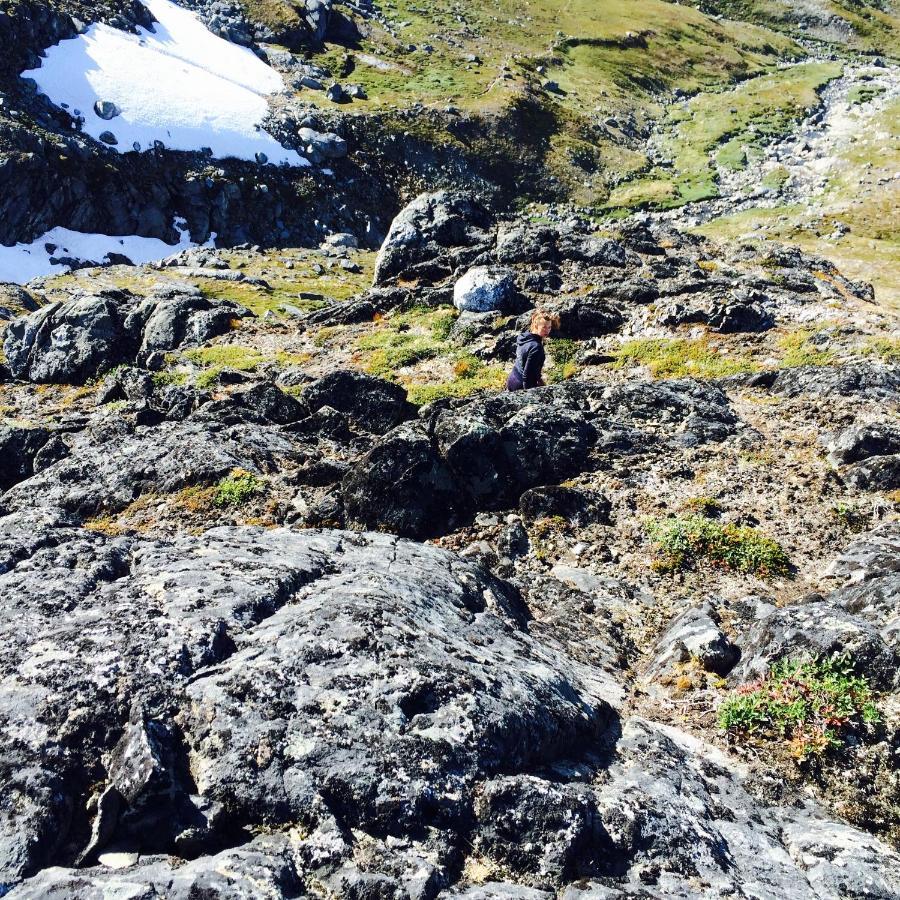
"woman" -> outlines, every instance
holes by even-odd
[[[543,385],[542,371],[545,360],[543,341],[551,332],[556,318],[543,311],[537,310],[532,314],[529,330],[517,336],[516,361],[507,381],[507,390],[512,391],[530,388]]]

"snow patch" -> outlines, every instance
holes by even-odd
[[[286,149],[260,127],[268,111],[267,96],[283,89],[282,77],[250,51],[212,34],[194,14],[167,0],[145,0],[144,4],[157,21],[154,30],[140,29],[134,35],[100,23],[91,26],[86,32],[49,48],[41,67],[24,72],[52,102],[84,118],[83,131],[98,140],[103,132],[110,132],[116,138],[116,151],[150,150],[158,140],[168,149],[194,151],[210,148],[214,156],[262,161],[262,153],[270,163],[309,167],[310,162],[293,150]],[[97,101],[113,102],[121,112],[111,119],[102,119],[93,109]]]
[[[172,245],[158,239],[135,236],[114,236],[79,232],[61,227],[54,228],[29,244],[21,243],[8,247],[0,245],[0,282],[26,283],[38,277],[69,272],[74,266],[60,260],[67,259],[95,265],[109,265],[109,254],[119,254],[138,265],[162,259],[193,245],[184,219],[175,219],[175,225],[181,235],[179,243]],[[214,247],[214,236],[204,246]]]

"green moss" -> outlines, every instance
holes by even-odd
[[[195,364],[204,368],[227,368],[242,371],[252,371],[265,361],[266,357],[257,349],[236,344],[226,344],[204,347],[187,351],[184,356]]]
[[[620,368],[639,364],[647,366],[654,377],[666,378],[675,377],[715,378],[755,371],[760,367],[747,356],[720,353],[707,336],[697,339],[663,338],[639,339],[627,342],[617,350],[615,366]]]
[[[262,491],[264,487],[263,480],[244,470],[235,469],[230,475],[222,479],[216,486],[213,502],[215,506],[222,508],[242,506],[250,499]]]
[[[649,521],[646,526],[655,550],[654,569],[663,572],[672,572],[706,562],[742,573],[755,574],[765,577],[785,576],[790,573],[790,562],[783,548],[775,541],[753,528],[713,522],[701,515],[690,515]]]
[[[850,735],[863,733],[882,719],[868,679],[854,675],[854,666],[849,655],[776,662],[764,678],[743,686],[729,696],[721,705],[718,712],[718,727],[745,737],[788,741],[793,756],[803,759],[843,747]]]

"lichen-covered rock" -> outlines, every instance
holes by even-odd
[[[164,291],[141,300],[124,291],[106,290],[94,295],[81,295],[61,303],[50,304],[9,324],[5,332],[4,347],[9,367],[14,377],[40,383],[81,383],[119,364],[141,361],[154,352],[196,345],[228,331],[236,319],[251,315],[247,309],[226,301],[209,301],[196,290],[181,292]]]
[[[356,426],[363,430],[382,435],[406,419],[413,417],[414,407],[407,402],[405,389],[395,383],[350,370],[340,370],[328,374],[305,388],[302,395],[304,404],[313,412],[326,405],[346,414]]]
[[[445,551],[378,535],[233,528],[165,541],[105,538],[56,519],[15,516],[0,520],[0,551],[10,562],[0,580],[7,603],[0,608],[0,637],[6,652],[0,663],[0,732],[13,754],[3,762],[17,801],[2,808],[0,883],[17,879],[55,861],[93,855],[127,838],[151,852],[161,843],[198,852],[198,828],[225,830],[235,821],[263,825],[317,820],[317,808],[328,809],[353,826],[414,836],[425,826],[462,827],[475,783],[499,771],[527,771],[597,739],[613,715],[604,693],[616,694],[615,685],[527,635],[524,607],[512,589]],[[100,782],[104,793],[95,810],[85,806],[88,786]],[[166,827],[134,829],[155,819]],[[56,752],[78,736],[71,752]],[[223,814],[208,812],[218,802]]]
[[[794,397],[802,395],[827,397],[856,395],[872,400],[885,400],[897,405],[900,400],[900,367],[876,363],[860,362],[839,366],[804,366],[785,369],[780,372],[771,387],[772,392],[788,397]]]
[[[471,196],[441,191],[436,193],[420,195],[404,208],[393,221],[377,258],[375,273],[375,285],[385,284],[416,266],[433,261],[451,248],[470,245],[486,239],[484,229],[489,225],[489,216],[482,206]]]
[[[696,659],[705,670],[725,676],[736,663],[741,653],[721,629],[718,617],[711,603],[705,603],[687,610],[676,618],[657,642],[653,657],[647,671],[648,676],[655,678],[677,672],[679,665]]]

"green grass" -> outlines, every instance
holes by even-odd
[[[410,402],[420,406],[445,398],[464,398],[483,390],[497,391],[503,389],[507,375],[506,369],[498,365],[488,365],[472,356],[464,355],[454,364],[454,378],[448,381],[433,383],[406,383],[407,395]]]
[[[875,357],[888,364],[896,364],[900,363],[900,338],[884,336],[886,337],[873,337],[869,339],[863,347],[861,351],[863,355]]]
[[[812,340],[818,332],[807,329],[799,329],[778,337],[778,345],[782,351],[781,366],[788,368],[800,366],[821,366],[828,365],[834,361],[836,355],[830,351],[817,349]]]
[[[847,98],[848,104],[852,106],[861,105],[884,94],[886,89],[882,86],[856,85],[849,92]]]
[[[668,573],[694,567],[703,562],[741,573],[754,574],[766,578],[789,575],[791,568],[787,554],[777,542],[753,528],[713,522],[704,516],[694,515],[653,520],[647,523],[648,533],[654,546],[654,570]]]
[[[224,478],[217,484],[213,498],[214,505],[220,508],[230,508],[239,507],[243,505],[254,496],[260,493],[264,487],[264,481],[251,473],[237,468],[228,476]]]
[[[663,378],[693,377],[700,378],[715,378],[755,371],[760,367],[747,356],[720,352],[706,335],[698,339],[666,338],[638,339],[626,342],[616,352],[615,367],[619,368],[640,365],[646,366],[654,377]]]
[[[375,330],[358,338],[355,347],[363,369],[370,374],[382,377],[392,376],[400,369],[449,352],[448,335],[458,314],[452,307],[417,307],[411,310],[394,315],[379,322]]]
[[[724,168],[736,170],[745,168],[748,152],[759,148],[768,140],[785,133],[818,103],[818,89],[841,74],[842,66],[834,63],[808,63],[751,78],[730,90],[702,93],[688,102],[672,106],[668,116],[668,133],[661,142],[661,150],[673,163],[671,170],[656,169],[635,182],[627,183],[613,191],[608,202],[608,208],[645,206],[667,208],[718,196],[717,175],[711,156]]]
[[[717,714],[720,729],[741,735],[788,741],[792,754],[801,759],[819,755],[841,747],[849,734],[878,723],[882,719],[867,679],[855,675],[850,656],[834,656],[813,660],[783,661],[775,664],[764,678],[741,687],[722,703]]]
[[[553,363],[546,371],[545,379],[548,384],[561,382],[575,376],[579,370],[576,360],[579,350],[578,343],[570,339],[557,338],[547,340],[546,345]]]

